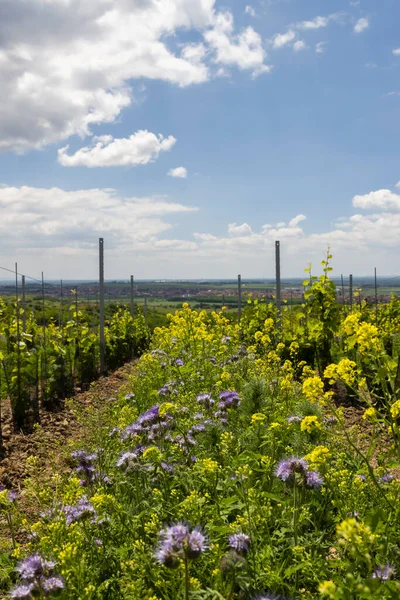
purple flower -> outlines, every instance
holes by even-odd
[[[308,471],[306,474],[306,484],[305,482],[306,487],[310,488],[311,489],[316,489],[320,488],[323,484],[324,481],[320,474],[316,471]]]
[[[171,390],[169,386],[167,385],[163,385],[158,391],[158,395],[162,397],[163,396],[165,396],[171,393]]]
[[[133,393],[129,393],[125,395],[125,400],[131,400],[131,399],[135,398],[135,394]]]
[[[379,579],[382,581],[386,581],[390,579],[395,575],[395,571],[394,567],[389,564],[387,564],[383,567],[378,567],[372,576],[375,579]]]
[[[136,453],[131,452],[127,451],[127,452],[122,453],[119,457],[117,461],[116,466],[126,471],[129,471],[134,469],[138,467],[137,459],[138,457]]]
[[[291,416],[287,418],[288,425],[289,424],[297,422],[301,422],[302,421],[302,417],[298,416]]]
[[[282,459],[276,467],[275,471],[275,475],[283,481],[286,482],[293,478],[297,474],[304,476],[308,467],[308,463],[303,459],[298,458],[293,456],[287,459]]]
[[[8,500],[12,503],[16,500],[18,496],[18,492],[15,490],[9,490],[7,493]],[[0,492],[2,492],[6,490],[7,489],[3,486],[0,486]]]
[[[174,364],[179,367],[183,367],[184,365],[184,361],[181,359],[176,359]]]
[[[210,394],[208,393],[203,393],[198,395],[196,399],[199,404],[203,405],[206,409],[210,409],[214,404],[215,403]]]
[[[187,539],[187,552],[188,558],[195,559],[199,557],[204,550],[208,547],[207,544],[206,538],[200,530],[194,529],[189,535]]]
[[[103,542],[99,539],[95,539],[97,540],[94,540],[94,544],[98,547],[102,547],[103,546]]]
[[[174,471],[174,468],[171,464],[164,461],[162,461],[161,464],[161,468],[165,471],[171,473],[175,472]]]
[[[381,476],[378,480],[379,483],[383,484],[387,484],[394,480],[394,476],[390,473],[385,473],[385,474]]]
[[[229,342],[230,340],[231,342],[231,337],[229,336],[224,336],[221,338],[221,342],[224,344]]]
[[[232,408],[236,408],[240,403],[240,399],[239,395],[236,391],[232,390],[228,390],[226,391],[222,391],[219,395],[220,401],[218,405],[221,409]]]
[[[112,437],[117,434],[121,432],[121,429],[118,427],[114,427],[114,429],[113,427],[109,433],[109,437]]]
[[[189,433],[193,433],[193,434],[202,432],[205,430],[205,426],[203,423],[199,423],[192,426],[189,432]]]
[[[59,577],[51,577],[47,579],[45,579],[41,582],[41,586],[46,595],[64,589],[64,584],[63,580]]]
[[[245,534],[241,533],[237,533],[229,536],[229,546],[234,550],[241,554],[247,554],[248,550],[249,550],[251,541],[249,536]]]
[[[28,584],[28,585],[23,584],[14,588],[10,593],[10,598],[15,599],[31,599],[32,597],[31,593],[34,589],[36,587],[32,584]]]
[[[55,563],[47,560],[38,554],[35,554],[28,557],[19,563],[16,569],[19,574],[20,578],[25,581],[32,581],[40,577],[51,573],[54,569]]]
[[[156,557],[159,562],[170,568],[174,568],[179,563],[179,559],[186,557],[192,559],[197,559],[207,547],[207,543],[206,538],[202,532],[196,528],[191,531],[189,526],[183,523],[179,523],[168,528],[161,530],[160,535],[160,540],[158,548],[156,552]]]
[[[86,496],[82,495],[76,505],[68,505],[64,507],[64,513],[66,517],[66,522],[68,526],[75,522],[82,520],[87,517],[92,516],[96,516],[96,512],[93,506],[89,502]]]

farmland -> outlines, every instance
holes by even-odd
[[[9,486],[0,494],[4,556],[1,563],[1,586],[15,598],[55,596],[73,599],[222,600],[289,598],[330,599],[397,598],[400,591],[399,505],[400,481],[400,301],[395,298],[376,307],[358,296],[352,307],[339,303],[335,282],[330,277],[329,256],[318,278],[308,273],[301,306],[283,305],[282,311],[250,289],[239,324],[234,310],[198,310],[186,303],[152,332],[150,341],[142,312],[132,318],[125,309],[109,317],[107,340],[123,340],[120,324],[127,322],[136,332],[138,360],[132,368],[122,391],[79,417],[85,422],[85,436],[67,441],[63,450],[66,468],[42,471],[34,456],[28,457],[30,477],[17,488]],[[71,357],[86,356],[78,327],[90,330],[84,306],[70,305],[71,333],[64,353],[68,373],[79,373]],[[15,346],[16,316],[5,302],[3,310],[3,362],[9,360],[4,373],[16,368],[19,351]],[[40,329],[34,323],[20,352],[29,361],[28,354],[43,356],[43,340],[38,343],[39,353],[31,352],[35,340],[41,340]],[[46,410],[48,394],[49,376],[37,401]],[[32,389],[23,381],[22,390]]]

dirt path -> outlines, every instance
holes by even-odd
[[[17,434],[12,431],[11,414],[9,405],[4,405],[2,422],[5,451],[5,456],[0,462],[0,484],[8,488],[19,489],[23,488],[24,480],[28,473],[26,462],[30,456],[36,456],[39,461],[39,467],[44,474],[55,468],[54,464],[59,464],[61,469],[66,467],[64,454],[61,450],[67,441],[82,439],[85,435],[85,428],[84,419],[78,419],[77,415],[88,410],[96,409],[101,416],[101,409],[107,402],[109,398],[114,396],[126,387],[129,375],[132,371],[133,363],[128,363],[118,370],[106,377],[101,378],[92,384],[89,391],[76,394],[72,400],[68,401],[60,412],[52,413],[43,411],[41,415],[41,422],[32,434]]]

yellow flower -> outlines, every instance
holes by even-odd
[[[323,397],[324,393],[324,386],[323,382],[320,377],[316,376],[312,376],[305,379],[302,385],[302,389],[303,393],[308,400],[312,402],[320,402]]]
[[[362,419],[365,420],[372,421],[376,421],[377,415],[375,408],[371,407],[367,409],[366,409],[362,416]]]
[[[354,546],[354,548],[360,550],[362,545],[370,545],[375,541],[376,535],[372,534],[370,527],[365,525],[354,518],[350,518],[345,520],[337,526],[338,541],[340,545],[350,544]]]
[[[254,413],[251,418],[251,422],[253,425],[256,424],[260,424],[264,422],[267,418],[266,415],[265,415],[261,413]]]
[[[273,424],[272,422],[269,428],[270,430],[275,429],[281,427],[281,424],[277,422],[273,422]]]
[[[300,426],[302,431],[307,431],[305,432],[311,433],[317,429],[321,429],[321,425],[319,421],[318,422],[318,417],[314,415],[310,415],[312,416],[305,416],[302,421]]]
[[[311,452],[304,457],[305,460],[310,463],[311,468],[325,464],[326,460],[330,455],[330,451],[326,446],[319,445],[314,448]]]
[[[349,358],[344,358],[337,364],[332,364],[328,366],[325,370],[324,375],[325,378],[330,379],[330,383],[333,383],[334,381],[341,380],[348,386],[353,386],[356,380],[357,374],[357,366],[355,362],[348,359]]]
[[[219,467],[218,463],[212,459],[208,458],[198,460],[196,464],[196,469],[205,473],[212,474],[216,473],[218,471]]]
[[[397,419],[400,415],[400,400],[397,400],[390,408],[391,416],[394,418],[392,419]]]
[[[333,581],[329,580],[330,581],[325,581],[320,584],[319,587],[319,591],[321,594],[328,595],[330,599],[331,598],[334,598],[334,595],[337,589],[337,587]]]

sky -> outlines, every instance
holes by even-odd
[[[98,272],[98,238],[105,238],[105,278],[192,278],[271,277],[274,272],[274,244],[281,241],[282,277],[301,277],[309,262],[317,274],[329,246],[335,274],[373,275],[375,266],[380,276],[399,275],[400,209],[400,3],[396,0],[87,0],[0,0],[0,267],[13,268],[16,261],[20,272],[36,277],[43,271],[47,279],[96,279]],[[9,278],[9,273],[0,271],[0,278]]]

